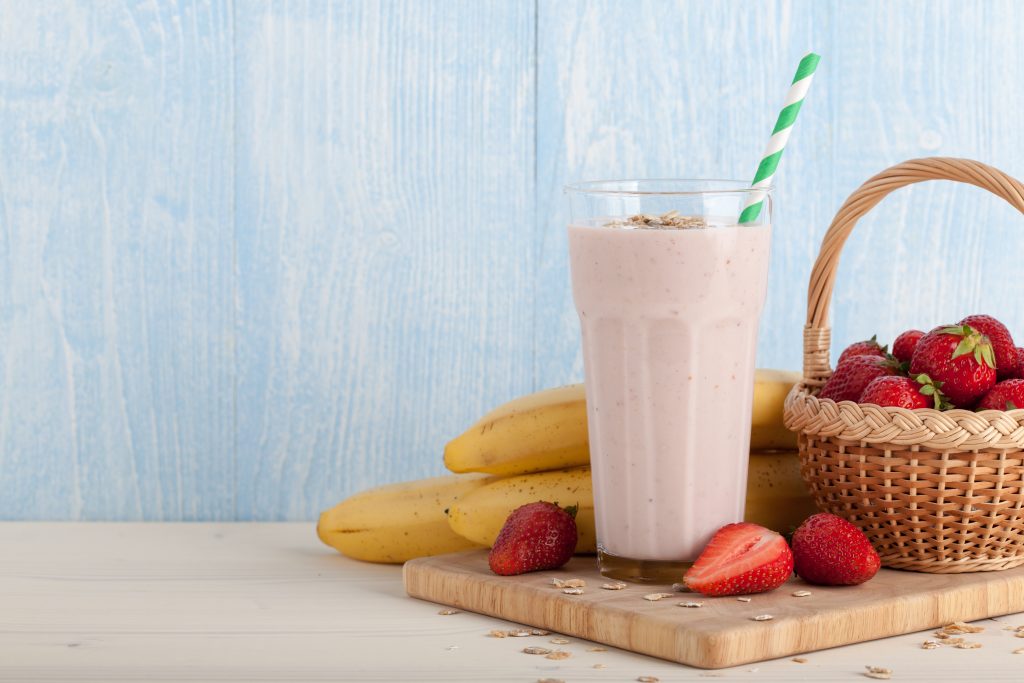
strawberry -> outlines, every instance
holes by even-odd
[[[793,555],[785,540],[780,534],[752,523],[734,523],[725,526],[717,531],[691,568],[685,574],[683,581],[690,589],[708,596],[722,596],[755,593],[769,591],[779,587],[791,576],[793,569]]]
[[[841,362],[819,392],[818,398],[839,401],[848,400],[857,402],[867,384],[877,377],[897,374],[893,363],[882,357],[872,355],[861,355],[848,358],[845,362]]]
[[[886,348],[878,344],[877,339],[877,335],[873,335],[870,339],[853,343],[842,352],[837,362],[837,367],[850,358],[862,355],[876,356],[885,358],[886,354]]]
[[[986,336],[968,326],[959,326],[942,326],[934,329],[920,339],[911,360],[910,375],[926,374],[936,382],[941,382],[942,391],[956,407],[971,408],[978,399],[996,383],[996,373],[992,347]]]
[[[1019,365],[1016,347],[1008,330],[1001,322],[989,315],[971,315],[960,321],[958,325],[966,325],[988,337],[993,349],[998,380],[1014,375]]]
[[[555,504],[546,502],[536,502],[521,506],[510,514],[500,532],[489,554],[489,566],[494,573],[505,576],[561,567],[570,559],[576,548],[578,537],[575,516],[577,510],[575,506],[564,509]]]
[[[881,376],[874,379],[867,385],[859,398],[857,403],[868,403],[883,406],[892,406],[912,409],[933,407],[940,410],[946,407],[944,397],[939,388],[927,375],[922,374],[914,377],[892,376]]]
[[[918,342],[925,334],[923,331],[912,329],[899,334],[893,343],[892,354],[900,363],[909,363]]]
[[[1017,365],[1014,371],[1010,376],[1012,378],[1024,378],[1024,348],[1018,347],[1016,349]]]
[[[828,513],[818,513],[805,520],[792,535],[792,547],[797,575],[809,582],[821,585],[856,585],[871,579],[880,567],[880,558],[865,535],[855,526],[846,520]]]
[[[1024,407],[1024,380],[1015,378],[1002,381],[994,385],[982,398],[978,404],[977,410],[1012,410]]]

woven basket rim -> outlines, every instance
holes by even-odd
[[[965,409],[939,410],[932,408],[909,409],[819,398],[813,394],[818,389],[801,382],[794,386],[785,400],[784,418],[787,429],[811,436],[824,436],[874,445],[891,444],[902,449],[912,445],[937,450],[1024,449],[1024,408],[1009,411],[989,410],[976,412]]]

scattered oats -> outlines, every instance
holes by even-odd
[[[561,645],[570,643],[570,640],[563,638],[555,638],[548,641],[553,644],[557,644]]]
[[[1004,625],[1001,630],[1009,631],[1013,631],[1018,630],[1018,628],[1010,625]]]
[[[598,663],[593,665],[594,670],[595,669],[603,669],[607,668],[607,665],[602,663]]]
[[[801,664],[807,663],[809,661],[805,658],[801,657],[796,657],[792,659],[793,662]]]
[[[586,587],[586,581],[583,579],[576,578],[564,581],[564,587],[571,588],[581,588]]]
[[[1018,626],[1013,629],[1014,630],[1018,632],[1024,632],[1024,626]]]
[[[664,598],[673,596],[669,593],[659,592],[661,593],[652,593],[644,595],[643,598],[648,601],[658,601]]]
[[[438,612],[439,615],[452,615],[460,613],[460,610],[454,609],[443,609]]]
[[[615,582],[613,583],[606,583],[601,586],[602,589],[609,590],[621,590],[627,587],[627,584],[622,582]]]
[[[531,647],[527,647],[522,650],[523,653],[531,655],[546,655],[551,654],[552,650],[546,648],[533,646]]]
[[[488,635],[495,638],[506,638],[508,634],[506,631],[500,630],[491,630]]]
[[[752,598],[748,597],[738,597],[736,600],[744,603],[748,603],[752,601]]]
[[[566,582],[562,579],[556,578],[552,578],[549,584],[556,588],[561,588],[565,587]]]
[[[1017,630],[1014,634],[1014,637],[1019,638],[1024,638],[1024,632],[1018,631]]]
[[[659,217],[663,220],[675,218],[680,215],[678,210],[671,210],[663,214]]]
[[[546,659],[557,660],[562,660],[567,659],[571,657],[571,653],[567,651],[557,650],[546,655]]]
[[[883,667],[866,666],[866,670],[865,676],[874,679],[887,680],[891,678],[892,672],[891,670]]]
[[[694,592],[686,584],[682,583],[674,583],[671,587],[673,591],[678,592]]]
[[[507,631],[507,635],[513,637],[527,637],[532,635],[531,631],[527,629],[516,629],[516,630]]]
[[[792,597],[799,597],[797,598],[807,597],[811,596],[811,592],[804,590],[799,590],[792,593]]]
[[[768,621],[774,619],[773,615],[767,614],[762,614],[750,618],[755,621]]]
[[[947,645],[957,647],[967,642],[961,637],[948,637],[940,644]]]
[[[545,630],[541,629],[532,629],[530,632],[531,635],[536,636],[545,636],[550,635],[550,631]]]
[[[568,587],[562,589],[562,593],[569,595],[581,595],[585,592],[582,588],[576,587]]]
[[[677,604],[678,606],[688,608],[702,608],[704,603],[700,602],[682,602]]]
[[[606,648],[598,646],[593,647],[587,649],[588,652],[606,652],[607,650]]]
[[[931,640],[927,640],[922,643],[921,648],[924,649],[935,649],[941,646],[937,641]]]
[[[1024,648],[1019,648],[1012,651],[1012,654],[1024,654]]]
[[[982,647],[982,644],[979,642],[959,642],[954,645],[957,649],[978,649]]]
[[[660,679],[656,677],[652,676],[640,676],[635,680],[641,683],[658,683]]]
[[[984,631],[984,627],[971,625],[963,622],[957,621],[943,627],[942,632],[953,635],[958,635],[968,633],[979,633]]]

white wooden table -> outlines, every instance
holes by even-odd
[[[555,661],[520,653],[525,645],[545,645],[552,636],[498,639],[486,636],[491,629],[511,628],[513,624],[469,613],[440,616],[438,606],[409,598],[403,593],[400,567],[371,565],[348,560],[318,543],[312,524],[118,524],[0,523],[0,681],[500,681],[528,683],[547,678],[567,681],[635,681],[638,676],[655,676],[664,682],[716,678],[747,681],[860,681],[866,664],[891,668],[893,681],[1022,681],[1024,657],[1011,652],[1024,644],[1002,626],[1024,624],[1024,615],[980,622],[987,630],[973,637],[984,644],[982,650],[919,649],[927,634],[917,634],[808,654],[806,664],[783,659],[718,671],[703,671],[613,649],[589,652],[596,644],[572,638],[570,644],[554,646],[572,652],[570,659]]]

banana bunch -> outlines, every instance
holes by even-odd
[[[521,397],[492,411],[445,447],[445,465],[459,474],[380,487],[354,495],[321,515],[317,529],[320,540],[352,558],[373,562],[400,563],[408,559],[492,545],[510,512],[522,505],[540,500],[579,506],[576,520],[579,533],[578,553],[596,552],[593,497],[589,465],[586,407],[582,384],[543,391]],[[782,425],[782,404],[789,390],[800,378],[798,373],[758,369],[755,384],[745,519],[786,533],[816,510],[800,478],[795,436]]]
[[[483,417],[460,436],[449,442],[445,449],[444,460],[447,468],[455,473],[480,472],[505,476],[563,468],[589,464],[588,429],[584,385],[576,384],[527,395],[500,406]],[[750,447],[752,451],[796,449],[796,435],[785,428],[783,421],[783,403],[788,392],[801,378],[799,373],[779,370],[757,369],[755,374]]]

